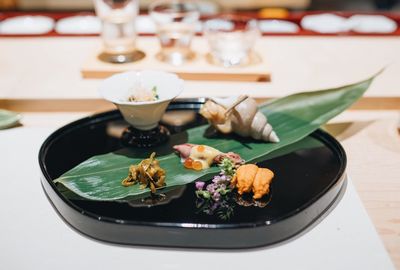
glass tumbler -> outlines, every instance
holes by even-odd
[[[160,0],[150,4],[150,15],[156,24],[157,28],[157,35],[160,42],[161,50],[156,57],[162,61],[174,65],[180,65],[191,60],[195,57],[195,53],[191,49],[191,42],[195,32],[196,24],[198,23],[200,14],[196,4],[192,1],[176,0]]]
[[[135,22],[138,12],[138,0],[94,0],[95,8],[97,16],[102,20],[102,30],[101,35],[103,43],[103,51],[99,56],[100,59],[106,62],[117,63],[123,63],[137,61],[141,59],[146,55],[143,52],[136,49],[136,31]]]
[[[207,59],[212,63],[217,65],[221,65],[225,67],[230,67],[245,66],[260,61],[257,55],[252,51],[256,41],[261,36],[256,20],[234,15],[226,15],[206,20],[204,27],[204,33],[210,48],[210,52]]]

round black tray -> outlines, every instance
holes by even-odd
[[[270,202],[264,207],[246,207],[236,204],[230,219],[222,219],[217,215],[208,215],[196,209],[195,185],[192,183],[181,189],[166,203],[150,207],[130,202],[104,202],[76,199],[69,199],[62,194],[52,180],[92,156],[116,150],[122,147],[120,138],[122,131],[127,125],[118,111],[111,111],[78,120],[59,129],[49,136],[43,144],[39,153],[39,161],[42,174],[42,186],[50,201],[63,219],[74,228],[84,234],[99,240],[122,244],[146,245],[174,247],[217,248],[247,248],[273,244],[290,238],[305,230],[330,209],[344,189],[345,179],[346,156],[342,147],[331,135],[319,130],[289,148],[280,155],[259,163],[259,166],[266,166],[276,173],[271,189]],[[164,124],[172,133],[185,132],[185,129],[207,123],[197,112],[204,100],[178,100],[170,104]],[[312,147],[302,147],[311,143]]]

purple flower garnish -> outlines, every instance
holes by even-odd
[[[212,199],[215,201],[219,201],[221,197],[220,193],[217,191],[212,194]]]
[[[197,182],[195,182],[196,189],[201,190],[202,190],[205,184],[205,182],[199,181]]]
[[[232,178],[231,175],[226,175],[224,170],[222,170],[220,174],[213,177],[212,181],[208,185],[201,181],[195,183],[197,191],[196,190],[196,195],[208,200],[209,199],[215,202],[220,202],[226,194],[230,191],[229,184]],[[224,162],[228,165],[228,167],[232,165],[230,161],[229,160]],[[234,168],[230,168],[231,172]]]
[[[214,192],[216,188],[217,187],[213,184],[209,184],[208,186],[207,184],[206,190],[210,192],[210,193],[214,193]]]
[[[220,182],[220,177],[218,176],[214,176],[213,180],[211,181],[216,184]]]
[[[219,166],[221,167],[221,171],[219,175],[214,176],[210,184],[205,184],[205,182],[195,182],[197,190],[195,194],[197,195],[196,207],[201,209],[203,213],[210,215],[216,214],[220,218],[226,220],[230,218],[233,214],[233,206],[227,201],[231,199],[229,195],[231,191],[230,182],[236,170],[235,164],[228,158],[224,158]]]

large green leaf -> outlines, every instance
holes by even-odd
[[[196,144],[205,144],[216,148],[223,152],[233,151],[239,154],[248,162],[254,162],[265,158],[269,153],[299,141],[314,131],[320,126],[349,107],[363,95],[375,77],[375,76],[361,82],[333,89],[299,93],[271,101],[260,106],[260,110],[265,114],[280,138],[280,143],[268,143],[241,138],[237,136],[209,136],[208,126],[197,127],[176,135],[171,141],[188,142]],[[172,145],[167,145],[147,151],[127,148],[111,153],[90,158],[64,174],[54,181],[62,184],[67,188],[85,199],[109,201],[114,200],[126,200],[149,193],[149,189],[141,190],[138,185],[127,187],[121,186],[121,180],[127,176],[129,165],[138,163],[149,155],[151,151],[157,151],[159,163],[167,172],[167,187],[169,188],[190,183],[200,178],[208,179],[219,171],[216,167],[201,171],[188,170],[183,167],[177,155],[172,152]]]

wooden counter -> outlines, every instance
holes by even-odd
[[[265,37],[257,43],[257,50],[265,50],[272,75],[271,82],[230,82],[187,81],[182,97],[196,97],[216,95],[223,96],[245,93],[258,98],[272,98],[286,95],[300,91],[327,88],[355,82],[366,78],[387,65],[386,70],[373,84],[365,96],[358,104],[358,108],[377,109],[400,109],[400,45],[400,37]],[[99,99],[97,91],[100,80],[82,79],[80,72],[81,66],[92,53],[99,48],[100,39],[96,37],[42,38],[1,38],[0,43],[0,107],[29,110],[28,103],[33,101],[31,110],[37,111],[39,105],[41,110],[54,110],[53,101],[63,101],[55,106],[57,110],[85,110],[92,111],[106,104]],[[143,49],[151,37],[139,37],[138,47]],[[88,101],[83,109],[80,100]],[[200,37],[194,43],[202,42]]]
[[[354,82],[366,78],[388,64],[387,69],[373,84],[362,100],[352,109],[363,109],[348,111],[334,119],[328,129],[343,143],[349,158],[348,171],[364,204],[396,266],[400,267],[400,140],[397,128],[400,116],[400,37],[264,37],[257,45],[257,50],[266,50],[272,74],[272,81],[268,83],[247,83],[187,81],[182,97],[194,97],[215,95],[226,96],[246,93],[260,99],[273,98],[305,90],[326,88]],[[101,100],[97,94],[98,80],[85,80],[81,78],[80,67],[92,51],[98,48],[100,40],[96,37],[52,37],[47,38],[0,38],[0,107],[23,112],[24,116],[22,123],[25,127],[35,126],[58,127],[85,115],[113,108],[113,106]],[[140,46],[153,37],[140,37],[137,45]]]

